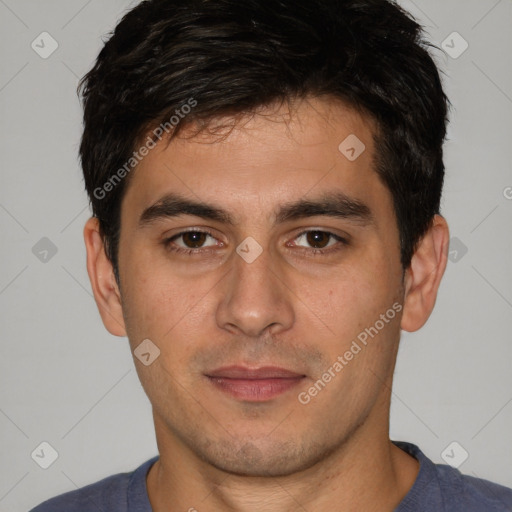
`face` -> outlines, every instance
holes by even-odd
[[[135,358],[138,375],[153,406],[158,442],[178,446],[200,460],[230,472],[253,475],[285,475],[310,467],[343,445],[364,425],[387,428],[387,406],[381,406],[388,392],[382,381],[392,376],[400,330],[400,314],[403,293],[398,230],[390,193],[373,170],[373,128],[370,121],[343,105],[326,100],[309,100],[289,108],[271,109],[239,122],[234,130],[221,137],[206,132],[193,138],[176,138],[170,145],[159,143],[135,170],[122,203],[119,260],[123,321],[133,351],[148,338],[161,352],[148,367]],[[359,157],[349,147],[338,147],[353,134],[367,147]]]

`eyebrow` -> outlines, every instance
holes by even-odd
[[[324,193],[319,198],[307,200],[302,199],[296,202],[285,204],[279,207],[275,216],[275,225],[291,221],[317,216],[333,217],[354,221],[364,226],[374,222],[374,216],[370,208],[364,203],[341,192]],[[139,227],[143,228],[160,220],[164,220],[186,215],[194,216],[232,226],[237,224],[233,216],[221,207],[215,205],[188,199],[175,193],[168,193],[151,206],[144,210],[139,220]]]

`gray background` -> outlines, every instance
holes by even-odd
[[[24,511],[54,495],[80,487],[111,474],[130,470],[157,453],[150,407],[138,380],[126,339],[113,338],[104,329],[91,294],[86,271],[82,229],[89,213],[76,154],[81,130],[81,110],[75,94],[78,79],[90,68],[106,34],[131,4],[125,0],[0,0],[0,77],[1,161],[0,218],[2,242],[0,281],[1,341],[0,376],[0,512]],[[436,58],[445,73],[446,89],[454,105],[446,150],[447,175],[442,209],[454,236],[452,259],[441,287],[437,307],[427,325],[418,333],[403,335],[394,388],[390,437],[417,443],[429,457],[441,463],[443,450],[455,440],[470,454],[459,470],[512,487],[512,321],[512,237],[512,174],[512,0],[403,0],[402,4],[424,23],[432,41],[438,46],[456,30],[470,44],[468,50],[456,59],[439,50]],[[59,452],[57,460],[45,471],[30,456],[43,440]],[[52,55],[43,60],[30,46],[46,30],[60,45]],[[460,39],[448,38],[452,53],[462,48]],[[39,242],[44,236],[51,240],[58,252],[43,253],[49,241]],[[449,454],[456,459],[464,454],[458,446]],[[46,38],[45,52],[51,47]]]

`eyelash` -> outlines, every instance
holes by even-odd
[[[300,247],[299,249],[311,256],[325,255],[339,251],[349,244],[348,240],[333,233],[325,230],[313,229],[299,233],[294,239],[294,240],[310,233],[314,232],[326,234],[340,243],[328,249],[320,249]],[[213,238],[215,238],[212,232],[206,229],[193,229],[188,231],[184,231],[164,240],[162,243],[166,249],[172,252],[192,256],[209,250],[209,248],[204,249],[200,248],[192,249],[186,249],[179,247],[173,246],[172,242],[175,240],[188,233],[194,233],[205,234]]]

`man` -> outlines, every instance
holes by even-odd
[[[390,441],[388,428],[392,380],[401,330],[418,331],[430,317],[447,261],[449,229],[439,209],[444,173],[442,147],[446,132],[447,102],[438,73],[416,22],[392,2],[379,0],[151,0],[140,3],[121,21],[82,83],[85,125],[80,154],[94,215],[84,227],[88,273],[103,322],[112,335],[128,336],[139,378],[152,404],[159,454],[132,473],[120,474],[45,502],[33,511],[198,512],[231,511],[447,511],[481,512],[512,510],[512,490],[464,475],[449,466],[433,464],[414,444]]]

